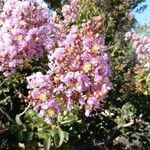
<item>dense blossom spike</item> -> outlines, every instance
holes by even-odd
[[[130,40],[132,43],[133,49],[134,47],[136,51],[137,59],[138,63],[140,63],[142,67],[150,66],[150,60],[149,62],[150,58],[150,38],[143,35],[135,34],[137,33],[127,32],[125,35],[125,40]]]
[[[103,23],[103,18],[99,16],[94,17],[80,26],[74,25],[79,7],[79,1],[77,0],[70,1],[70,5],[64,5],[62,9],[63,19],[55,13],[50,16],[47,5],[41,0],[26,0],[22,1],[16,0],[6,0],[0,14],[0,69],[4,74],[6,76],[16,71],[17,68],[23,67],[26,61],[35,58],[41,58],[45,52],[47,52],[49,61],[48,65],[49,69],[45,75],[40,72],[35,73],[28,77],[27,78],[29,92],[28,99],[29,101],[37,112],[46,122],[50,124],[53,122],[53,118],[67,110],[70,111],[76,107],[86,110],[84,115],[89,116],[91,112],[100,106],[106,96],[106,94],[111,87],[109,79],[111,75],[109,59],[105,49],[104,37],[100,33]]]
[[[68,4],[63,5],[62,9],[61,13],[62,12],[64,19],[64,23],[67,24],[74,23],[76,20],[78,16],[77,17],[80,7],[80,1],[78,0],[70,0],[70,3]]]
[[[49,108],[55,110],[56,114],[61,112],[66,109],[70,112],[75,106],[79,106],[85,109],[85,115],[89,116],[90,112],[95,109],[99,107],[101,103],[104,99],[108,91],[111,87],[111,82],[110,84],[109,78],[111,74],[109,61],[108,56],[105,51],[104,38],[98,32],[101,27],[102,23],[102,18],[98,16],[93,18],[94,19],[83,24],[81,28],[74,25],[71,26],[69,31],[66,35],[64,39],[58,42],[58,47],[48,55],[49,61],[49,70],[45,76],[40,73],[34,74],[28,77],[29,98],[34,104],[38,112],[40,107],[43,111],[42,106],[54,101],[55,103],[52,108],[52,104],[44,109],[44,112],[48,112]],[[59,108],[59,111],[55,108]],[[59,105],[60,107],[56,107]],[[50,118],[51,121],[51,115]]]
[[[7,76],[12,73],[15,72],[16,68],[18,68],[22,67],[25,61],[28,60],[32,59],[33,57],[38,58],[42,56],[45,51],[54,45],[54,41],[51,39],[50,35],[52,31],[53,24],[51,21],[50,17],[46,3],[42,0],[36,0],[32,1],[32,0],[27,1],[11,0],[6,0],[2,9],[0,13],[0,67],[0,71],[4,72],[4,75]]]
[[[138,33],[127,32],[125,35],[125,40],[130,40],[132,44],[132,46],[135,50],[136,54],[136,60],[137,62],[134,68],[135,74],[136,74],[135,78],[136,82],[136,87],[137,91],[139,91],[145,93],[149,92],[150,86],[149,84],[150,80],[150,76],[149,72],[150,68],[150,38],[146,36],[137,34]]]

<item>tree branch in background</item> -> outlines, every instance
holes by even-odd
[[[7,117],[8,120],[14,123],[15,121],[5,112],[7,111],[4,111],[0,106],[0,112]]]
[[[129,120],[131,121],[125,124],[122,124],[117,126],[116,129],[117,130],[128,127],[134,124],[135,122],[135,120],[131,119]]]
[[[115,139],[120,135],[117,134],[119,131],[120,130],[123,128],[129,127],[139,122],[141,122],[141,120],[136,120],[132,118],[131,117],[130,122],[127,122],[129,123],[119,125],[115,128],[113,133],[111,134],[113,135],[111,135],[105,140],[104,145],[104,150],[108,150],[108,145]]]
[[[23,112],[18,115],[19,117],[25,114],[30,107],[31,105],[31,104],[30,102]]]

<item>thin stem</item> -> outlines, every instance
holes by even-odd
[[[30,107],[31,105],[31,104],[30,102],[23,112],[18,115],[19,117],[25,114]]]
[[[131,121],[125,124],[118,125],[114,130],[114,131],[111,136],[110,136],[105,140],[104,145],[104,150],[108,150],[108,146],[111,142],[112,141],[117,138],[115,137],[118,137],[118,134],[116,134],[117,132],[118,131],[122,129],[123,128],[125,128],[131,126],[137,122],[135,120],[131,118],[130,120]]]
[[[14,123],[15,121],[5,112],[7,111],[4,111],[0,106],[0,112],[8,118],[8,120]]]

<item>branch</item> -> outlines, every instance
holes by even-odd
[[[8,78],[6,78],[0,83],[0,87],[3,85]]]
[[[136,122],[132,119],[129,120],[131,121],[125,124],[118,125],[116,128],[117,130],[128,127],[134,124]]]
[[[31,105],[31,104],[30,102],[23,112],[18,115],[19,117],[25,114],[30,107]]]
[[[110,50],[117,46],[119,46],[120,43],[119,42],[115,44],[107,47],[106,51]],[[113,51],[113,53],[114,53],[114,52]]]
[[[23,95],[21,92],[17,91],[16,92],[16,93],[20,99],[24,99],[25,102],[30,100],[29,99],[29,98]],[[25,114],[30,107],[31,106],[31,102],[29,102],[28,105],[22,113],[18,114],[19,117]]]
[[[0,112],[8,118],[8,120],[14,123],[15,121],[3,110],[0,106]]]
[[[118,133],[116,132],[123,128],[125,128],[133,125],[134,123],[135,125],[135,120],[131,118],[130,120],[131,121],[125,124],[118,125],[114,130],[114,131],[111,136],[110,136],[105,140],[104,145],[104,149],[107,150],[108,150],[108,146],[111,142],[112,141],[117,137],[119,136],[115,133]]]

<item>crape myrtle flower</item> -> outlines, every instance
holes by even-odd
[[[4,73],[5,77],[15,72],[17,68],[21,68],[24,66],[25,62],[32,59],[33,58],[38,58],[42,57],[45,52],[55,45],[54,39],[50,37],[53,33],[55,27],[52,21],[49,13],[47,4],[42,0],[26,0],[22,1],[16,0],[5,0],[4,5],[0,12],[0,71]]]
[[[131,44],[134,49],[135,49],[136,57],[136,62],[134,67],[135,79],[136,90],[140,92],[142,92],[147,95],[149,93],[150,85],[149,86],[150,80],[150,72],[149,74],[150,66],[150,38],[144,35],[142,35],[135,33],[131,32],[127,32],[125,35],[125,40],[127,40],[131,41]]]
[[[45,109],[53,109],[56,114],[60,114],[65,110],[71,111],[73,109],[77,106],[82,109],[83,107],[85,110],[85,115],[89,116],[91,112],[100,106],[101,102],[103,102],[108,92],[111,88],[111,84],[109,78],[111,75],[110,64],[109,59],[107,54],[103,36],[98,33],[101,28],[103,19],[99,15],[91,20],[81,25],[81,28],[75,25],[71,25],[70,29],[58,43],[58,46],[53,50],[55,51],[50,51],[48,56],[49,60],[49,69],[45,75],[39,72],[34,74],[27,78],[28,82],[29,95],[29,99],[33,102],[35,108],[40,108],[41,113],[47,118],[47,122],[51,122],[52,118],[56,115],[48,115],[48,113],[45,114]],[[56,105],[50,105],[53,101]],[[44,104],[44,108],[42,107]]]
[[[143,67],[150,66],[148,65],[150,62],[150,38],[146,36],[137,34],[138,33],[127,32],[125,35],[125,40],[130,40],[132,44],[132,47],[136,50],[137,62]]]
[[[66,24],[70,24],[75,22],[78,16],[78,14],[80,7],[80,1],[78,0],[70,0],[69,3],[70,4],[67,4],[63,5],[62,10],[63,11],[61,11],[64,18],[64,23]]]

